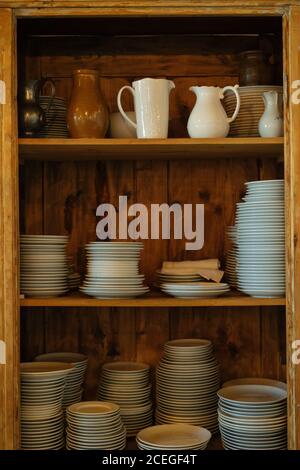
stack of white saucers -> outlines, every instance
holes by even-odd
[[[179,274],[173,273],[167,274],[160,272],[162,271],[157,269],[156,274],[158,281],[158,285],[160,286],[166,283],[184,283],[199,282],[204,279],[198,274]]]
[[[142,429],[152,424],[153,420],[153,415],[151,395],[150,370],[149,365],[143,363],[133,362],[112,362],[103,365],[99,385],[97,398],[100,400],[110,401],[116,403],[120,406],[120,413],[127,432],[127,436],[134,436]]]
[[[279,93],[280,103],[280,108],[282,108],[282,96],[283,88],[280,86],[266,86],[261,85],[259,86],[244,86],[238,88],[241,103],[238,115],[235,121],[230,124],[230,135],[243,137],[250,136],[259,136],[258,127],[260,118],[264,112],[264,108],[263,93],[269,91],[276,91]],[[236,99],[234,93],[226,93],[224,99],[224,105],[228,116],[231,116],[234,112],[236,105]]]
[[[287,448],[287,392],[282,387],[271,385],[249,383],[247,384],[228,386],[219,390],[218,394],[219,398],[219,425],[224,448],[230,450],[278,450]]]
[[[230,291],[230,287],[227,283],[207,282],[191,282],[189,283],[185,282],[183,283],[165,283],[161,285],[161,289],[163,292],[178,298],[202,298],[217,297],[225,294]]]
[[[227,227],[227,236],[230,241],[232,246],[231,247],[227,252],[225,269],[226,277],[230,286],[235,287],[236,287],[237,283],[236,266],[236,227],[234,226],[231,226]]]
[[[21,448],[34,450],[41,449],[59,449],[64,447],[64,422],[62,408],[63,395],[67,376],[73,370],[72,365],[65,363],[41,362],[21,363]]]
[[[113,403],[92,401],[93,402],[83,402],[71,405],[67,409],[67,450],[74,450],[97,449],[102,450],[121,450],[125,448],[126,444],[126,431],[121,419],[119,406]]]
[[[151,450],[155,451],[160,450],[186,450],[190,449],[199,450],[204,450],[207,446],[211,438],[211,433],[206,429],[202,427],[185,424],[167,424],[163,425],[158,425],[149,427],[139,432],[136,438],[138,448],[142,450]]]
[[[20,248],[21,254],[21,293],[31,297],[50,297],[62,295],[68,292],[68,270],[66,250],[66,246],[68,242],[68,236],[44,235],[21,235],[21,244]]]
[[[217,402],[217,393],[220,383],[220,375],[219,366],[214,356],[212,343],[208,340],[194,339],[180,339],[167,342],[164,347],[164,355],[159,364],[156,373],[156,397],[157,401],[156,418],[156,423],[160,424],[167,423],[185,423],[195,425],[202,426],[208,429],[213,433],[218,431]]]
[[[70,290],[75,290],[79,289],[81,282],[81,277],[80,273],[76,272],[75,263],[74,265],[73,259],[72,257],[68,257],[68,270],[69,268],[68,277],[68,286]]]
[[[78,353],[66,352],[53,352],[55,353],[50,353],[38,355],[35,359],[35,361],[43,362],[47,361],[56,362],[61,362],[68,363],[72,364],[73,368],[68,375],[66,379],[66,383],[64,391],[62,405],[63,409],[67,408],[71,404],[80,402],[82,400],[83,390],[83,384],[87,367],[88,360],[87,356]]]
[[[149,292],[149,288],[143,285],[144,275],[139,274],[139,268],[140,254],[143,247],[143,243],[137,242],[92,242],[86,245],[87,267],[87,273],[83,285],[80,289],[85,294],[98,298],[130,298],[140,296]]]
[[[236,259],[237,285],[239,290],[254,297],[273,297],[284,296],[285,292],[285,224],[284,201],[284,180],[267,180],[265,181],[253,181],[246,183],[247,189],[244,202],[237,204],[236,219],[236,234],[237,252]]]
[[[68,138],[68,131],[66,119],[67,107],[67,103],[63,98],[47,96],[40,96],[39,101],[40,104],[45,113],[46,120],[46,124],[41,130],[37,132],[37,137],[52,138]]]
[[[79,273],[75,272],[74,272],[68,275],[68,286],[69,290],[76,290],[80,287],[81,281],[81,277]]]

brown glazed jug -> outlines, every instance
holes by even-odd
[[[69,132],[71,138],[103,138],[108,130],[109,122],[109,116],[108,111],[99,87],[99,75],[96,70],[84,69],[80,69],[73,72],[74,84],[70,103],[68,109],[67,120]]]
[[[254,50],[250,51],[246,51],[240,54],[240,59],[239,84],[241,86],[268,85],[272,85],[274,81],[273,71],[273,67],[269,60],[270,55],[260,50]]]

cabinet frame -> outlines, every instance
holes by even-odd
[[[17,449],[19,445],[19,338],[20,331],[19,316],[20,305],[19,296],[19,266],[18,175],[17,106],[16,96],[17,84],[16,52],[17,18],[28,17],[36,18],[94,16],[161,16],[184,17],[205,15],[226,16],[281,16],[283,21],[284,74],[285,112],[285,170],[286,192],[286,214],[287,230],[286,234],[287,290],[286,322],[287,328],[287,375],[289,391],[288,401],[289,407],[289,449],[300,449],[300,368],[292,363],[292,342],[300,337],[300,291],[298,286],[300,279],[300,247],[298,242],[300,235],[300,131],[296,124],[300,121],[300,107],[291,101],[292,87],[294,81],[300,79],[299,49],[300,45],[300,1],[292,0],[287,3],[283,1],[256,1],[249,7],[249,2],[232,0],[196,2],[190,0],[158,1],[153,6],[153,1],[137,1],[130,0],[121,4],[118,0],[100,1],[61,0],[52,2],[50,8],[48,1],[29,0],[24,8],[24,1],[0,0],[0,25],[2,32],[0,39],[0,79],[6,83],[6,104],[0,106],[0,198],[0,264],[1,268],[0,297],[0,339],[6,343],[6,364],[0,364],[0,417],[0,449]]]

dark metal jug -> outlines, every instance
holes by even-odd
[[[49,82],[51,86],[51,94],[52,100],[50,100],[47,111],[51,107],[53,99],[55,96],[55,87],[54,83],[51,79],[45,78],[47,79],[35,80],[29,80],[26,84],[22,92],[19,116],[19,124],[21,135],[28,137],[34,136],[36,132],[42,129],[46,123],[45,111],[40,107],[39,98],[42,87]]]

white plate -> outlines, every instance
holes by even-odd
[[[247,384],[254,385],[268,385],[279,388],[285,390],[287,390],[287,384],[283,382],[276,380],[267,378],[253,377],[242,378],[229,380],[225,382],[222,384],[222,388],[229,387],[227,386],[245,385],[249,385]]]
[[[139,432],[137,436],[137,441],[143,444],[149,445],[155,449],[176,449],[193,447],[209,441],[211,437],[211,433],[206,429],[190,425],[180,424],[174,424],[172,425],[164,425],[149,427]]]
[[[229,404],[236,403],[243,405],[244,404],[258,404],[260,405],[265,404],[269,405],[277,403],[287,398],[287,393],[286,391],[273,386],[256,384],[248,384],[244,385],[238,385],[224,388],[218,391],[218,395],[224,402]]]

